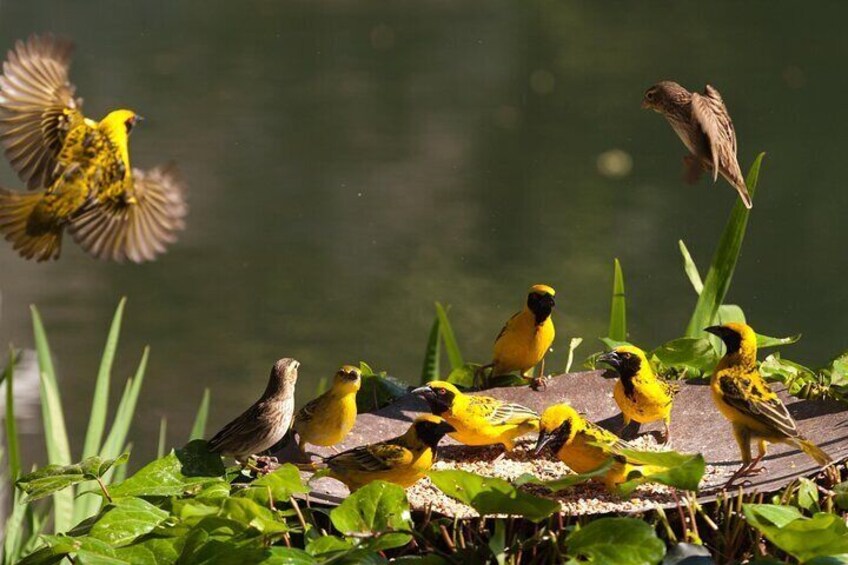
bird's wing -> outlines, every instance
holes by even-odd
[[[184,186],[172,164],[146,171],[133,169],[123,198],[100,200],[92,197],[71,220],[70,231],[75,241],[89,253],[98,258],[121,262],[127,260],[138,263],[152,260],[165,251],[167,245],[176,241],[176,233],[184,228],[184,218],[187,213]]]
[[[412,453],[405,447],[395,442],[389,441],[370,445],[361,446],[333,456],[325,460],[329,467],[349,471],[365,471],[369,472],[386,471],[412,462]]]
[[[617,435],[591,422],[586,421],[586,426],[584,431],[592,438],[594,442],[611,450],[626,449],[634,449],[633,445],[617,436]]]
[[[512,315],[509,319],[504,325],[495,339],[496,343],[505,333],[515,318],[519,316],[522,312],[517,312]]]
[[[75,87],[69,82],[68,73],[73,46],[71,42],[48,35],[40,36],[33,35],[26,42],[18,41],[14,49],[9,51],[0,80],[0,140],[13,167],[29,188],[34,189],[50,186],[57,175],[57,157],[63,145],[65,137],[71,126],[82,121],[81,101],[74,98]]]
[[[294,420],[295,427],[301,424],[311,421],[314,415],[319,409],[322,396],[319,396],[309,402],[296,413]]]
[[[216,434],[213,438],[208,441],[208,447],[211,452],[227,452],[233,449],[239,451],[243,445],[253,445],[256,436],[260,431],[261,427],[258,408],[255,404],[246,411],[229,423]]]
[[[538,420],[539,416],[535,411],[521,405],[510,403],[506,403],[490,397],[480,396],[471,396],[468,409],[472,414],[484,419],[488,423],[492,425],[517,424],[523,423],[532,420]]]
[[[730,375],[718,378],[723,401],[745,415],[750,417],[772,429],[777,433],[790,437],[798,436],[796,423],[781,400],[771,391],[758,375],[753,375],[749,377],[734,377]]]

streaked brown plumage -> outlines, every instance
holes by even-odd
[[[0,231],[23,257],[40,261],[55,259],[60,255],[63,233],[67,229],[78,244],[90,254],[101,259],[140,262],[152,260],[176,239],[176,233],[183,229],[187,211],[182,184],[171,165],[144,171],[131,167],[128,146],[129,134],[141,118],[134,112],[124,109],[114,110],[98,122],[87,118],[81,112],[82,100],[74,97],[75,88],[68,78],[72,44],[49,35],[33,35],[26,42],[18,41],[5,59],[0,80],[0,141],[12,166],[32,192],[22,193],[0,189]]]
[[[692,155],[685,159],[688,169],[687,179],[692,182],[696,181],[702,170],[712,171],[714,183],[720,174],[736,189],[747,208],[752,208],[752,202],[737,159],[737,140],[733,124],[720,93],[710,85],[706,85],[703,93],[690,92],[675,82],[663,81],[646,90],[641,107],[655,110],[664,116]]]
[[[282,439],[290,427],[294,410],[294,393],[298,372],[299,362],[289,358],[284,358],[277,361],[272,369],[267,386],[261,398],[243,413],[221,429],[208,443],[210,451],[224,455],[230,455],[243,462],[252,455],[261,453],[269,449]]]

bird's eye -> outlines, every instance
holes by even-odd
[[[653,99],[655,95],[655,91],[651,90],[646,93],[646,98],[649,100],[653,100]]]
[[[444,396],[445,395],[447,391],[444,389],[436,389],[437,394]]]

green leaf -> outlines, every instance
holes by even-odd
[[[684,454],[673,451],[652,452],[626,449],[616,450],[617,454],[622,455],[632,462],[647,466],[641,470],[645,473],[619,485],[619,489],[624,495],[628,495],[641,484],[651,482],[691,491],[697,491],[704,473],[706,465],[703,457],[700,453],[694,454]]]
[[[209,409],[210,403],[210,390],[207,386],[204,391],[190,434],[189,441],[197,439],[203,439],[205,435]]]
[[[448,374],[446,381],[456,385],[462,388],[470,388],[474,386],[475,382],[475,377],[481,366],[475,363],[467,363],[462,366],[455,368]]]
[[[593,478],[603,476],[612,466],[614,462],[611,457],[594,470],[584,473],[574,473],[566,475],[558,479],[550,480],[542,480],[531,474],[525,473],[512,482],[516,486],[520,486],[524,484],[536,484],[545,487],[554,493],[580,484],[584,484],[588,482]]]
[[[125,481],[109,488],[113,499],[132,496],[149,496],[153,497],[170,496],[179,496],[185,493],[196,493],[213,483],[222,482],[225,471],[220,456],[208,452],[205,441],[195,439],[180,450],[173,450],[166,456],[151,462]]]
[[[844,510],[848,510],[848,482],[842,482],[833,487],[834,494],[834,501],[838,508]]]
[[[619,259],[614,259],[614,275],[608,338],[618,341],[627,341],[626,306],[625,289],[623,275]]]
[[[24,502],[30,502],[55,493],[72,485],[86,481],[99,479],[114,465],[125,464],[129,456],[125,454],[118,458],[104,460],[97,456],[91,457],[77,464],[65,465],[49,465],[22,476],[15,482],[16,486],[25,492],[27,496]]]
[[[130,544],[142,536],[151,532],[168,518],[169,513],[140,498],[127,498],[117,500],[106,507],[91,527],[88,536],[108,543],[110,547],[115,548]]]
[[[655,565],[663,559],[666,550],[665,545],[656,535],[655,531],[648,523],[632,518],[600,518],[575,531],[567,538],[566,549],[568,556],[577,561],[600,564],[613,563],[617,565]]]
[[[133,377],[127,380],[122,396],[115,414],[111,428],[101,451],[101,457],[115,457],[124,450],[128,433],[134,414],[146,370],[149,354],[149,347],[145,347],[137,369]]]
[[[185,539],[184,537],[153,537],[147,536],[131,544],[115,549],[115,557],[136,565],[169,565],[177,562],[183,547]]]
[[[6,382],[5,407],[5,423],[7,457],[8,459],[9,478],[14,481],[20,473],[21,465],[19,442],[14,407],[14,371],[19,355],[10,345],[9,352],[6,366],[0,378],[0,382]]]
[[[700,295],[703,290],[703,283],[697,267],[688,250],[683,240],[678,240],[679,248],[684,261],[684,270],[692,285],[697,295]]]
[[[740,306],[731,304],[723,304],[719,306],[717,316],[715,321],[719,324],[725,324],[733,322],[742,323],[746,323],[746,318],[744,312]],[[710,334],[713,337],[718,338]]]
[[[278,502],[288,500],[293,494],[306,493],[309,489],[303,482],[297,467],[288,463],[281,466],[273,472],[265,475],[255,480],[246,488],[238,492],[235,496],[248,498],[264,506],[269,507]]]
[[[438,315],[434,320],[430,330],[427,342],[422,370],[420,383],[423,385],[428,382],[440,379],[441,333],[440,324]]]
[[[160,420],[160,427],[158,439],[157,450],[157,460],[163,457],[165,453],[166,446],[167,440],[167,418],[163,415]]]
[[[796,334],[791,336],[780,338],[773,337],[757,334],[757,347],[760,349],[770,347],[775,347],[797,343],[801,338],[803,334]]]
[[[95,556],[115,559],[115,554],[113,550],[107,543],[97,539],[84,536],[80,537],[72,537],[61,535],[46,535],[41,537],[46,543],[49,548],[48,555],[55,556],[84,554],[84,558],[88,557],[91,562],[95,562]]]
[[[737,199],[714,256],[704,284],[703,290],[700,294],[686,331],[686,337],[698,337],[706,326],[711,325],[718,312],[719,306],[723,304],[732,279],[743,241],[748,221],[750,210],[746,209],[741,200]],[[761,164],[765,154],[761,153],[755,160],[748,174],[746,181],[749,193],[753,197],[756,192]]]
[[[812,559],[848,553],[848,527],[840,515],[825,513],[816,513],[810,518],[803,517],[799,511],[793,507],[759,504],[744,504],[743,511],[748,522],[774,544],[800,561],[806,562]]]
[[[270,555],[265,560],[261,561],[261,565],[312,565],[316,562],[308,553],[300,549],[283,547],[272,547],[269,551]]]
[[[446,470],[444,471],[430,471],[428,474],[434,485],[447,495],[474,508],[480,515],[495,514],[519,515],[533,521],[540,521],[560,509],[560,505],[554,501],[532,495],[517,489],[506,481],[496,478],[485,477],[469,472],[457,470]]]
[[[347,536],[355,534],[357,540],[363,535],[380,536],[369,539],[368,547],[375,551],[406,545],[412,537],[405,533],[384,533],[402,530],[410,530],[412,526],[409,505],[403,487],[382,481],[375,481],[356,491],[330,512],[330,518],[333,525],[338,531]]]
[[[306,546],[306,552],[313,556],[326,556],[339,553],[347,552],[355,548],[354,544],[348,540],[332,536],[326,535],[310,540]]]
[[[807,478],[802,477],[798,479],[799,484],[794,497],[794,502],[797,507],[812,513],[821,511],[819,504],[819,495],[818,488],[815,482]]]
[[[782,358],[777,354],[772,354],[760,363],[760,373],[767,380],[773,380],[781,382],[785,384],[789,393],[794,395],[798,394],[805,384],[818,381],[816,373],[807,367]]]
[[[362,373],[361,386],[357,394],[357,408],[359,413],[369,412],[386,406],[407,393],[408,387],[388,375],[384,372],[376,373],[365,363],[361,361],[360,368]]]
[[[456,338],[447,314],[447,309],[437,302],[435,305],[440,328],[440,332],[444,343],[446,352],[452,369],[456,369],[464,365],[463,358],[456,340]]]
[[[49,463],[55,465],[68,465],[72,462],[64,415],[49,344],[38,310],[35,306],[31,306],[34,336],[39,368],[44,433]],[[66,531],[73,525],[74,505],[74,489],[64,489],[56,492],[53,501],[53,511],[54,531]]]
[[[651,356],[656,357],[662,365],[668,368],[691,369],[698,373],[711,369],[719,361],[716,352],[708,339],[704,338],[678,338],[662,345],[651,352]]]

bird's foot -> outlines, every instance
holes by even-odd
[[[549,377],[541,375],[535,377],[531,380],[530,385],[531,389],[535,391],[541,391],[546,389]]]
[[[273,456],[257,456],[249,467],[258,474],[268,474],[279,466],[279,463],[277,458]]]
[[[768,469],[764,466],[759,464],[759,459],[747,464],[743,464],[731,477],[725,484],[723,488],[726,490],[732,487],[735,482],[739,479],[749,477],[760,474]],[[749,486],[752,481],[746,480],[741,483],[737,486]]]

